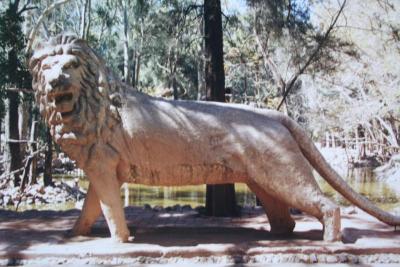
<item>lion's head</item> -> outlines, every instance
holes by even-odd
[[[31,58],[29,65],[33,78],[32,84],[41,113],[48,123],[55,141],[61,143],[66,140],[70,142],[86,142],[88,134],[99,134],[107,118],[108,113],[114,114],[115,120],[115,107],[113,99],[120,94],[123,87],[113,74],[106,68],[102,59],[83,41],[72,35],[60,35],[38,45]]]

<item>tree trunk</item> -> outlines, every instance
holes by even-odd
[[[171,60],[172,65],[171,66],[171,71],[170,75],[171,81],[171,85],[172,87],[174,100],[178,100],[179,98],[179,94],[177,85],[176,72],[177,61],[176,52],[174,55],[173,60]]]
[[[171,80],[172,78],[171,84],[173,91],[173,96],[174,100],[178,100],[179,98],[179,94],[177,86],[176,77],[176,73],[174,72],[173,71],[172,76]]]
[[[91,0],[85,0],[82,6],[81,19],[80,31],[80,35],[81,39],[87,40],[89,33],[90,24],[91,20],[90,16]]]
[[[129,51],[129,23],[128,18],[126,1],[125,0],[125,5],[123,5],[121,0],[121,7],[123,10],[123,14],[124,32],[123,41],[124,61],[124,81],[129,84],[131,84],[131,76],[130,72],[131,72],[130,66]]]
[[[49,128],[47,128],[46,133],[46,140],[47,146],[45,154],[44,174],[43,175],[44,182],[44,186],[51,186],[53,185],[52,176],[52,139]]]
[[[330,136],[329,132],[326,132],[325,135],[325,147],[328,148],[330,147]]]
[[[198,82],[197,91],[197,100],[202,100],[204,93],[205,89],[204,74],[204,63],[202,59],[199,59],[199,61],[197,65],[197,78]]]
[[[143,49],[144,33],[144,22],[142,17],[140,25],[140,44],[138,49],[136,53],[136,61],[135,68],[133,68],[135,72],[135,80],[133,81],[133,85],[136,90],[138,90],[140,83],[139,85],[140,79],[140,73],[141,61],[141,57]]]
[[[138,59],[138,54],[137,50],[134,50],[132,54],[132,57],[131,66],[130,66],[132,71],[131,72],[131,78],[132,88],[133,86],[135,90],[139,91],[136,87],[136,66]]]
[[[90,30],[91,18],[91,0],[87,0],[88,4],[87,2],[87,21],[85,29],[85,39],[87,40],[89,37]]]
[[[197,100],[202,100],[204,95],[205,95],[205,71],[204,50],[204,38],[202,38],[198,45],[198,52],[199,56],[197,64],[197,84],[198,82],[197,91]],[[204,20],[203,18],[199,24],[200,30],[199,28],[199,33],[200,31],[202,37],[204,36]]]
[[[7,141],[5,157],[7,161],[5,170],[6,174],[22,168],[21,154],[19,139],[18,109],[19,103],[19,97],[18,92],[12,91],[8,91],[7,94],[7,111],[6,109],[7,116],[5,124],[6,124],[6,143]],[[8,53],[7,72],[2,74],[9,83],[9,86],[15,86],[16,88],[20,77],[18,75],[18,52],[16,48],[12,49],[9,49]],[[19,16],[18,11],[19,1],[14,1],[13,3],[9,0],[9,12],[15,17]],[[12,177],[14,186],[20,186],[20,172],[15,172]],[[12,21],[9,26],[14,25],[19,22]]]
[[[225,82],[223,60],[223,43],[222,28],[221,5],[220,0],[204,0],[204,28],[206,64],[205,69],[206,93],[206,99],[209,101],[214,101],[225,102]],[[235,192],[234,184],[224,184],[222,185],[207,185],[206,196],[206,214],[210,216],[237,216]]]
[[[22,101],[24,102],[21,102],[18,108],[19,116],[19,122],[18,120],[19,126],[19,136],[21,140],[28,140],[29,132],[29,121],[31,112],[30,111],[30,102],[26,101]],[[20,145],[21,154],[21,158],[24,158],[28,149],[28,143],[23,141]]]
[[[0,155],[4,154],[3,153],[2,140],[1,135],[2,137],[2,118],[0,118]],[[1,170],[1,165],[0,168]]]
[[[359,139],[360,137],[360,144],[358,152],[358,159],[360,160],[364,160],[366,158],[365,143],[366,142],[365,137],[365,130],[360,124],[357,129],[357,134]]]
[[[170,76],[172,80],[171,83],[173,91],[173,94],[174,100],[178,100],[179,98],[179,94],[177,84],[176,73],[178,57],[178,52],[179,48],[178,47],[179,43],[178,36],[175,36],[175,43],[174,48],[170,51],[172,51],[172,56],[170,62]]]
[[[209,101],[216,101],[225,102],[225,81],[223,64],[223,55],[222,24],[220,0],[204,0],[204,21],[205,55],[206,65],[205,70],[206,92],[206,99]]]
[[[31,153],[33,153],[37,151],[37,144],[34,142],[37,140],[38,132],[38,121],[36,121],[36,116],[34,116],[32,120],[31,132],[30,139],[30,149]],[[29,183],[30,185],[38,183],[37,182],[37,161],[38,155],[35,155],[32,160],[29,171]]]
[[[17,92],[8,92],[8,100],[6,122],[6,128],[7,126],[6,134],[7,148],[6,159],[8,162],[6,172],[10,173],[14,171],[22,168],[21,153],[19,140],[18,113],[18,105],[19,101]],[[13,174],[13,182],[14,186],[20,186],[20,172],[18,172]]]
[[[136,62],[135,65],[135,79],[133,83],[135,89],[138,90],[139,88],[140,75],[141,59],[141,51],[137,56]]]

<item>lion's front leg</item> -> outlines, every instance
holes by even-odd
[[[101,214],[101,210],[100,201],[92,184],[90,182],[88,189],[81,213],[72,230],[72,236],[84,235],[88,235],[90,233],[91,227],[97,219]]]
[[[127,227],[122,203],[120,195],[120,183],[117,179],[116,170],[113,168],[103,168],[100,166],[96,166],[97,168],[92,168],[87,172],[90,181],[100,201],[101,209],[106,219],[111,235],[112,239],[119,242],[127,242],[129,238],[130,233]],[[108,165],[103,163],[103,166]]]

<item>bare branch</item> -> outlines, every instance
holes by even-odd
[[[260,51],[263,58],[263,62],[267,64],[269,68],[272,73],[274,80],[279,84],[281,91],[282,89],[283,91],[286,86],[286,84],[284,80],[280,74],[276,65],[272,60],[268,53],[268,48],[265,48],[262,43],[260,39],[259,34],[257,30],[257,28],[255,25],[254,32],[255,38]],[[255,11],[255,20],[257,20],[257,15]],[[264,67],[268,73],[268,68],[264,65]]]
[[[31,164],[34,157],[46,149],[46,146],[44,146],[39,149],[33,152],[29,155],[28,155],[26,160],[25,165],[23,168],[22,179],[21,184],[19,189],[21,193],[22,192],[23,192],[25,188],[26,184],[28,180],[28,176],[30,164]]]
[[[31,89],[23,88],[6,88],[6,91],[15,92],[22,92],[28,94],[32,94],[35,92]]]
[[[399,147],[399,145],[397,141],[395,132],[394,132],[392,127],[381,118],[381,117],[377,115],[375,117],[380,123],[387,131],[389,134],[389,136],[387,140],[391,143],[391,145],[395,147]]]
[[[39,143],[36,141],[25,140],[13,139],[6,139],[8,140],[4,140],[4,142],[9,143]]]
[[[283,97],[279,105],[278,106],[277,110],[279,110],[285,101],[287,97],[292,89],[299,76],[303,74],[308,67],[312,64],[320,51],[325,45],[326,42],[331,32],[334,28],[338,20],[338,19],[342,13],[347,1],[348,0],[344,0],[340,8],[335,17],[332,21],[329,27],[321,40],[318,44],[314,51],[310,56],[306,62],[296,73],[291,79],[288,84],[288,85],[285,90]]]
[[[49,13],[57,7],[70,1],[71,0],[61,0],[56,2],[55,2],[46,8],[43,13],[42,13],[38,19],[36,24],[31,30],[28,36],[28,42],[25,50],[25,54],[27,55],[31,52],[32,46],[36,36],[38,30],[42,22],[46,17]]]
[[[21,10],[18,11],[17,15],[19,16],[24,12],[30,10],[36,9],[39,7],[35,6],[29,6],[30,3],[28,3],[24,5]]]

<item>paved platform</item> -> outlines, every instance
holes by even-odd
[[[103,217],[96,223],[90,236],[69,238],[65,237],[66,231],[71,228],[80,211],[74,210],[60,212],[54,211],[28,211],[20,213],[0,210],[0,265],[17,265],[26,264],[42,266],[65,265],[77,266],[83,264],[96,265],[165,264],[179,265],[196,264],[208,265],[239,264],[243,266],[260,266],[257,264],[271,264],[292,262],[297,263],[342,263],[349,264],[366,263],[370,264],[379,263],[400,265],[400,231],[384,224],[357,209],[344,209],[342,222],[343,242],[329,243],[322,241],[322,226],[317,220],[305,215],[295,215],[296,224],[295,233],[287,237],[275,236],[270,233],[267,218],[260,208],[253,209],[249,208],[243,210],[240,218],[211,218],[200,215],[194,210],[155,211],[138,207],[128,207],[125,211],[131,233],[135,238],[131,243],[121,244],[112,243],[108,238],[109,234]]]

